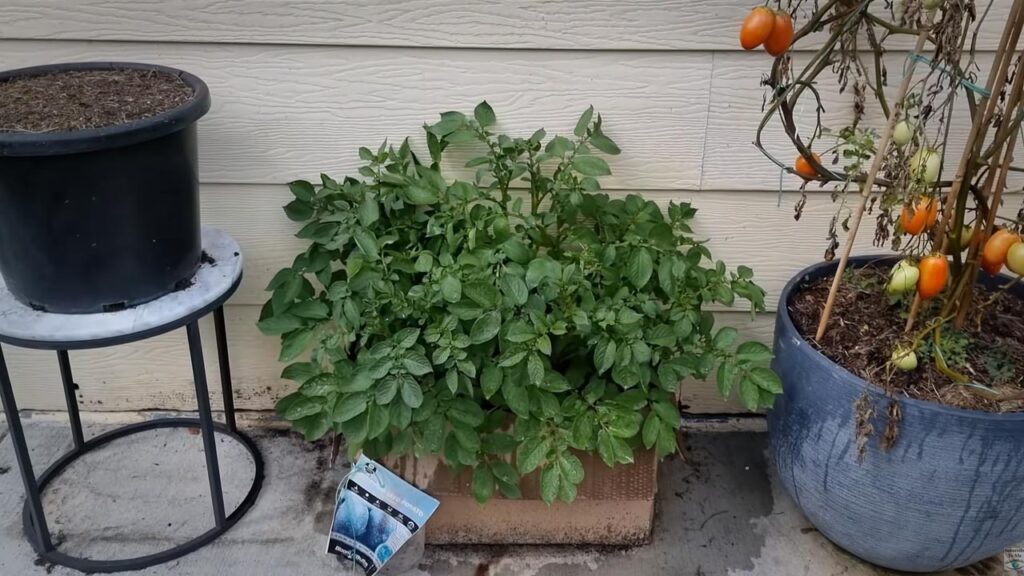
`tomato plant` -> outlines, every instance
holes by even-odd
[[[1007,19],[997,54],[1008,55],[989,70],[970,71],[978,62],[975,39],[988,12],[976,10],[973,2],[930,0],[806,3],[795,0],[773,0],[767,7],[790,21],[797,16],[802,25],[792,33],[792,42],[772,41],[773,34],[788,34],[778,19],[762,45],[774,55],[798,46],[813,34],[817,36],[806,59],[777,57],[764,77],[765,103],[754,144],[781,169],[804,178],[800,188],[831,185],[837,209],[829,224],[825,259],[833,259],[842,247],[837,280],[831,289],[817,327],[816,338],[824,336],[847,262],[862,223],[875,220],[874,243],[898,253],[905,262],[894,268],[885,287],[893,306],[899,306],[908,342],[919,350],[942,350],[940,333],[947,328],[962,331],[970,323],[980,327],[985,306],[1006,294],[1012,283],[1004,283],[983,303],[976,299],[978,269],[997,275],[1006,265],[1014,273],[1024,270],[1024,208],[1013,217],[1002,214],[1008,175],[1024,169],[1014,164],[1012,151],[1024,120],[1024,91],[1019,88],[1021,64],[1010,41],[1024,32],[1024,14]],[[830,73],[839,84],[839,93],[852,93],[852,112],[846,125],[827,128],[822,83]],[[791,166],[764,147],[761,136],[771,123],[778,122],[799,156]],[[889,68],[893,39],[905,37],[896,50],[904,52],[908,43],[916,46],[898,71]],[[973,126],[964,147],[949,130],[965,114],[962,125]],[[812,148],[830,159],[828,170],[814,170],[808,157]],[[937,370],[959,384],[969,377],[951,372],[941,358],[933,356]],[[988,400],[1000,395],[981,384],[970,391],[982,390]],[[805,193],[797,203],[797,218],[808,200]],[[952,155],[946,145],[955,142],[960,154]],[[920,263],[913,270],[904,264],[909,260]],[[839,238],[840,230],[847,234],[845,246]],[[974,82],[985,77],[985,88]],[[913,299],[900,297],[915,291]]]

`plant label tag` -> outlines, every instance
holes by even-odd
[[[1006,549],[1004,553],[1005,571],[1005,576],[1024,576],[1024,543]]]
[[[405,481],[378,463],[362,455],[339,486],[327,552],[349,559],[364,570],[367,576],[375,574],[390,560],[397,551],[421,529],[439,505],[438,501]]]

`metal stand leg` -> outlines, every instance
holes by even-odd
[[[84,444],[84,437],[78,407],[75,386],[71,370],[68,352],[60,349],[57,353],[60,372],[63,384],[66,402],[74,444],[76,449],[81,449]]]
[[[31,461],[13,392],[12,385],[3,354],[0,348],[0,395],[7,419],[10,436],[14,445],[16,456],[21,473],[26,493],[26,497],[31,514],[35,531],[35,536],[41,550],[50,551],[54,549],[42,505],[40,492]]]
[[[214,312],[214,320],[221,382],[226,425],[232,431],[237,431],[230,365],[226,336],[226,331],[223,307],[218,307]]]
[[[196,389],[200,424],[203,440],[215,519],[218,528],[225,524],[225,512],[214,429],[214,425],[210,403],[201,340],[198,323],[193,320],[186,328]]]

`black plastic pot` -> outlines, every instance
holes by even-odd
[[[17,299],[38,309],[59,313],[90,313],[116,310],[150,301],[185,286],[197,268],[201,256],[196,121],[210,109],[210,92],[202,80],[183,71],[151,64],[90,62],[32,67],[0,73],[0,81],[68,70],[146,69],[175,74],[194,90],[192,100],[172,110],[151,117],[111,127],[65,132],[29,134],[0,132],[0,271],[9,290]]]

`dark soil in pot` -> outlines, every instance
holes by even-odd
[[[888,296],[885,291],[890,269],[888,265],[871,265],[849,270],[838,294],[828,331],[821,342],[813,340],[833,277],[818,278],[794,293],[788,310],[798,331],[824,355],[852,373],[882,388],[897,397],[908,397],[960,408],[996,412],[1024,412],[1024,400],[997,402],[976,393],[968,386],[953,382],[936,368],[932,355],[933,342],[930,334],[922,339],[923,347],[918,352],[920,363],[914,371],[898,371],[889,364],[892,351],[907,342],[904,326],[913,294],[896,298]],[[962,332],[948,326],[943,331],[941,352],[952,369],[1002,394],[1021,393],[1024,379],[1024,305],[1015,295],[995,292],[987,286],[979,285],[976,294],[976,302],[989,304],[973,314]],[[926,304],[921,318],[931,318],[929,307],[939,307],[940,297]]]
[[[153,300],[188,284],[199,264],[201,250],[196,121],[210,109],[210,95],[201,79],[182,71],[161,66],[132,63],[86,62],[43,66],[0,72],[0,272],[11,295],[31,307],[57,313],[88,313],[114,311]]]
[[[119,70],[74,70],[35,76],[16,78],[0,84],[0,132],[27,133],[38,133],[79,130],[112,126],[146,118],[177,108],[193,98],[195,92],[179,76],[156,70],[123,69]]]

